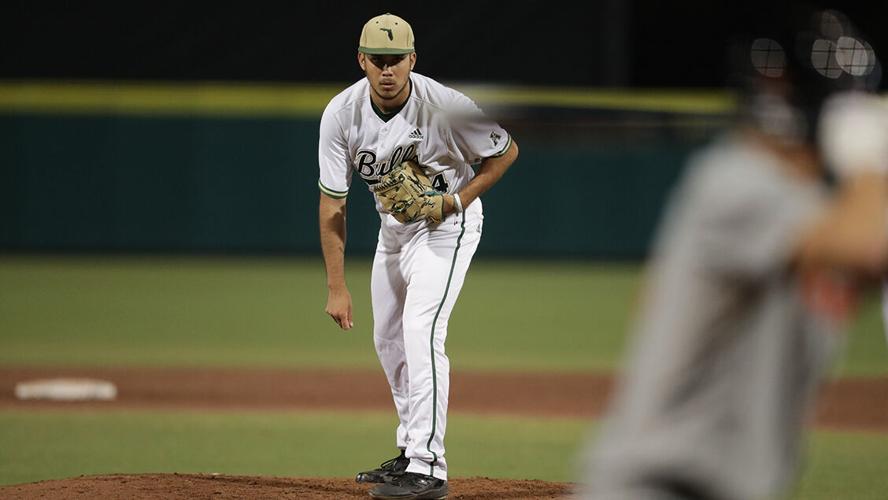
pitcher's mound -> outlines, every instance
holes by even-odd
[[[372,486],[356,484],[353,479],[331,478],[296,478],[232,476],[212,474],[139,474],[133,475],[82,476],[74,478],[0,487],[0,497],[7,499],[91,499],[114,498],[151,499],[240,499],[245,498],[320,499],[369,499],[368,491]],[[539,499],[566,498],[571,494],[573,484],[557,483],[534,480],[517,480],[478,478],[455,478],[450,481],[450,499]]]

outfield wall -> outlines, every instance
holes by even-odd
[[[286,253],[317,253],[317,134],[319,113],[332,90],[317,87],[248,89],[240,87],[219,87],[198,93],[192,87],[132,86],[122,93],[119,87],[61,85],[48,89],[32,84],[0,85],[0,249],[8,251],[120,251]],[[648,245],[663,203],[689,152],[709,136],[697,126],[671,122],[675,109],[657,110],[657,102],[672,108],[684,101],[674,96],[652,101],[650,96],[561,90],[496,92],[486,89],[487,94],[515,100],[499,104],[502,120],[520,145],[520,159],[500,184],[484,196],[486,223],[481,252],[486,255],[561,255],[624,258],[641,257]],[[349,199],[349,252],[366,253],[374,248],[378,224],[369,195],[357,177]]]

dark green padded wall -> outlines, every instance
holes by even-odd
[[[317,121],[288,118],[215,118],[108,116],[59,116],[35,114],[0,115],[0,249],[19,251],[111,251],[316,253],[318,249],[317,222]],[[665,198],[693,144],[661,137],[617,144],[602,140],[552,142],[532,134],[516,137],[521,146],[521,158],[503,180],[485,196],[485,235],[478,255],[559,255],[630,258],[644,255]],[[367,253],[374,248],[378,226],[370,195],[356,177],[349,199],[349,253]]]

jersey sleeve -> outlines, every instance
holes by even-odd
[[[486,158],[501,156],[509,149],[512,140],[510,135],[495,121],[486,116],[471,99],[460,93],[455,93],[453,108],[450,111],[451,118],[450,122],[454,151],[465,161],[470,164],[475,164]]]
[[[322,116],[320,127],[318,153],[320,174],[318,183],[320,191],[331,198],[341,199],[347,196],[351,181],[352,171],[348,159],[346,137],[343,129],[336,117],[328,108]]]

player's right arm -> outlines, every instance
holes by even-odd
[[[352,172],[348,158],[346,135],[343,127],[332,110],[336,109],[335,98],[325,111],[321,119],[318,156],[320,172],[318,186],[320,190],[319,213],[320,240],[327,276],[328,297],[325,311],[342,329],[347,330],[353,327],[352,312],[352,300],[346,284],[344,266],[344,258],[346,239],[346,198],[350,184]]]
[[[801,268],[830,267],[849,268],[873,275],[882,273],[885,269],[888,256],[888,192],[888,179],[885,175],[873,173],[857,173],[844,180],[834,203],[801,239],[797,249],[796,259]]]
[[[320,239],[327,277],[328,296],[325,311],[342,329],[347,330],[353,327],[351,297],[346,284],[344,266],[344,255],[346,239],[346,198],[336,199],[321,192],[319,204],[319,217]]]
[[[828,210],[811,227],[801,240],[796,255],[800,267],[834,267],[849,268],[872,275],[884,272],[888,258],[888,112],[875,97],[866,95],[839,96],[827,104],[824,110],[821,125],[821,138],[825,159],[836,173],[840,183],[839,190]]]

